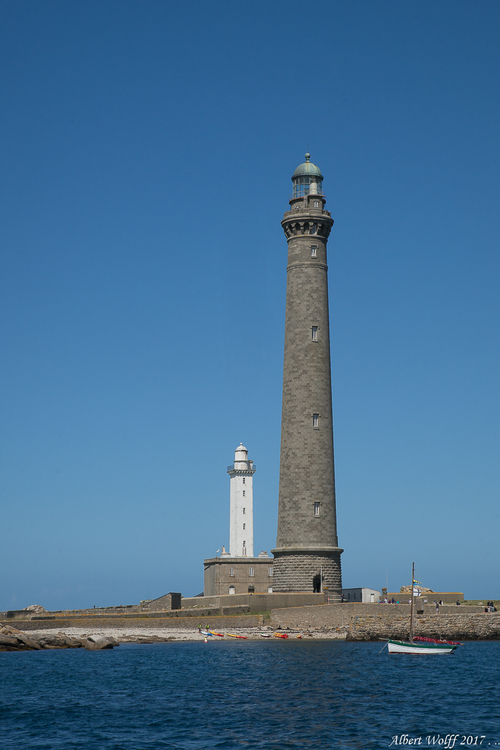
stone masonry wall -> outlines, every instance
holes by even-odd
[[[298,553],[289,555],[277,553],[274,560],[274,577],[275,581],[273,585],[276,591],[311,591],[314,577],[319,573],[321,568],[323,573],[323,587],[328,590],[330,596],[340,595],[341,589],[341,572],[340,553],[327,555],[315,554],[302,554]]]
[[[325,594],[307,592],[260,594],[261,593],[227,595],[223,596],[182,598],[182,610],[192,610],[191,615],[196,616],[195,611],[202,609],[214,609],[223,608],[223,614],[227,613],[228,607],[246,606],[249,612],[261,612],[284,607],[296,607],[306,605],[317,605],[325,603]]]
[[[442,614],[419,615],[414,618],[414,635],[436,638],[458,640],[479,640],[500,639],[500,616],[496,613],[489,613],[473,614],[461,613],[452,615]],[[349,625],[348,640],[407,639],[409,636],[410,620],[409,616],[394,617],[372,616],[354,616]]]
[[[405,639],[409,636],[410,614],[408,605],[373,605],[369,604],[347,605],[343,604],[273,610],[271,614],[271,623],[274,628],[331,631],[345,633],[348,640],[366,640]],[[435,613],[434,608],[430,608],[422,614],[414,615],[414,634],[427,637],[463,640],[486,639],[500,639],[500,613],[484,613],[480,607],[448,607],[446,612]]]

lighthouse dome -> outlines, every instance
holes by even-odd
[[[314,164],[310,160],[310,154],[306,152],[305,157],[306,161],[298,166],[294,172],[292,178],[292,180],[297,177],[304,176],[314,176],[319,177],[322,181],[323,176],[319,168]]]
[[[310,154],[306,152],[305,157],[306,161],[298,166],[292,176],[293,190],[293,198],[303,197],[310,194],[322,195],[322,186],[323,176],[319,168],[310,161]]]

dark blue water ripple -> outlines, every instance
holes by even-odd
[[[175,643],[119,647],[113,651],[91,652],[76,650],[0,654],[0,710],[2,750],[262,750],[351,750],[396,747],[401,737],[422,738],[419,747],[428,747],[426,737],[431,736],[431,746],[443,748],[446,735],[458,733],[457,749],[463,737],[487,736],[478,747],[500,747],[500,642],[469,643],[453,655],[429,656],[388,655],[378,643],[309,642],[299,641],[232,642],[214,641],[207,643]]]

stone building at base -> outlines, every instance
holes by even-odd
[[[204,560],[204,596],[221,596],[234,594],[265,593],[272,593],[273,573],[273,559],[266,552],[262,552],[256,557],[217,557]]]

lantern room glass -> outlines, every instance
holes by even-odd
[[[315,194],[322,195],[322,178],[305,175],[293,178],[293,198],[303,197],[309,195],[311,184],[315,183],[316,187]]]

